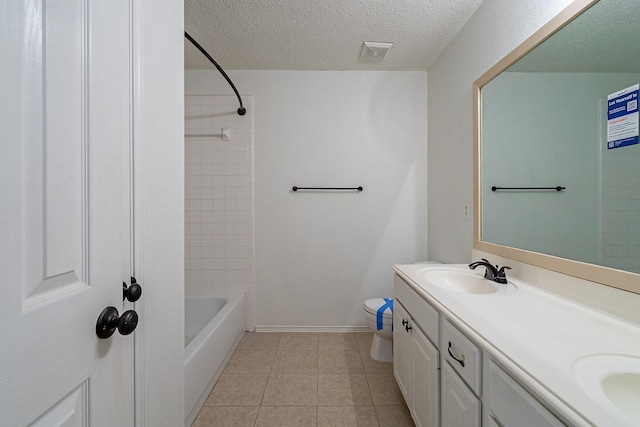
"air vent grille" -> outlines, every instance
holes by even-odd
[[[364,42],[360,56],[361,60],[369,62],[382,62],[385,58],[390,48],[392,47],[393,43],[389,42]]]

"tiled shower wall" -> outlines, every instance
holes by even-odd
[[[253,97],[243,97],[243,102],[248,111],[244,117],[237,114],[238,102],[235,96],[185,96],[185,103],[185,234],[185,294],[236,294],[248,292],[247,301],[253,300],[254,286],[253,145]],[[229,141],[222,140],[222,128],[229,128],[231,137]]]
[[[615,268],[640,273],[640,145],[632,145],[625,147],[609,150],[603,147],[602,160],[601,191],[601,264]]]

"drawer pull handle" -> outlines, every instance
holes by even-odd
[[[449,340],[448,347],[448,352],[451,357],[459,363],[460,363],[463,368],[465,365],[465,359],[464,354],[461,355],[461,359],[458,359],[451,351],[452,344]]]
[[[405,319],[402,320],[402,325],[405,326],[408,324],[408,321]]]

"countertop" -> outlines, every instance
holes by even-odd
[[[493,358],[500,362],[571,423],[577,425],[617,426],[640,425],[640,420],[632,420],[617,411],[611,402],[601,399],[596,401],[581,388],[574,374],[574,362],[589,356],[605,354],[640,357],[640,327],[635,324],[589,308],[539,289],[515,278],[509,278],[509,282],[517,288],[515,292],[498,292],[490,294],[467,294],[450,291],[434,285],[419,276],[424,270],[460,269],[466,272],[471,272],[466,264],[454,265],[449,264],[435,265],[394,265],[393,270],[420,295],[446,316],[472,339],[482,346]],[[480,277],[484,272],[484,266],[474,270]]]

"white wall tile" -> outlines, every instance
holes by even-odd
[[[247,219],[251,216],[253,189],[248,184],[253,181],[253,171],[252,158],[249,154],[253,143],[253,121],[251,113],[241,118],[235,114],[237,99],[229,96],[186,96],[185,105],[186,140],[185,145],[185,267],[185,293],[190,294],[238,293],[253,292],[253,260],[248,258],[254,254],[248,251],[248,243],[253,237],[253,226]],[[232,127],[232,141],[221,141],[220,136],[223,127]],[[253,111],[251,97],[246,97],[245,102],[249,111]]]

